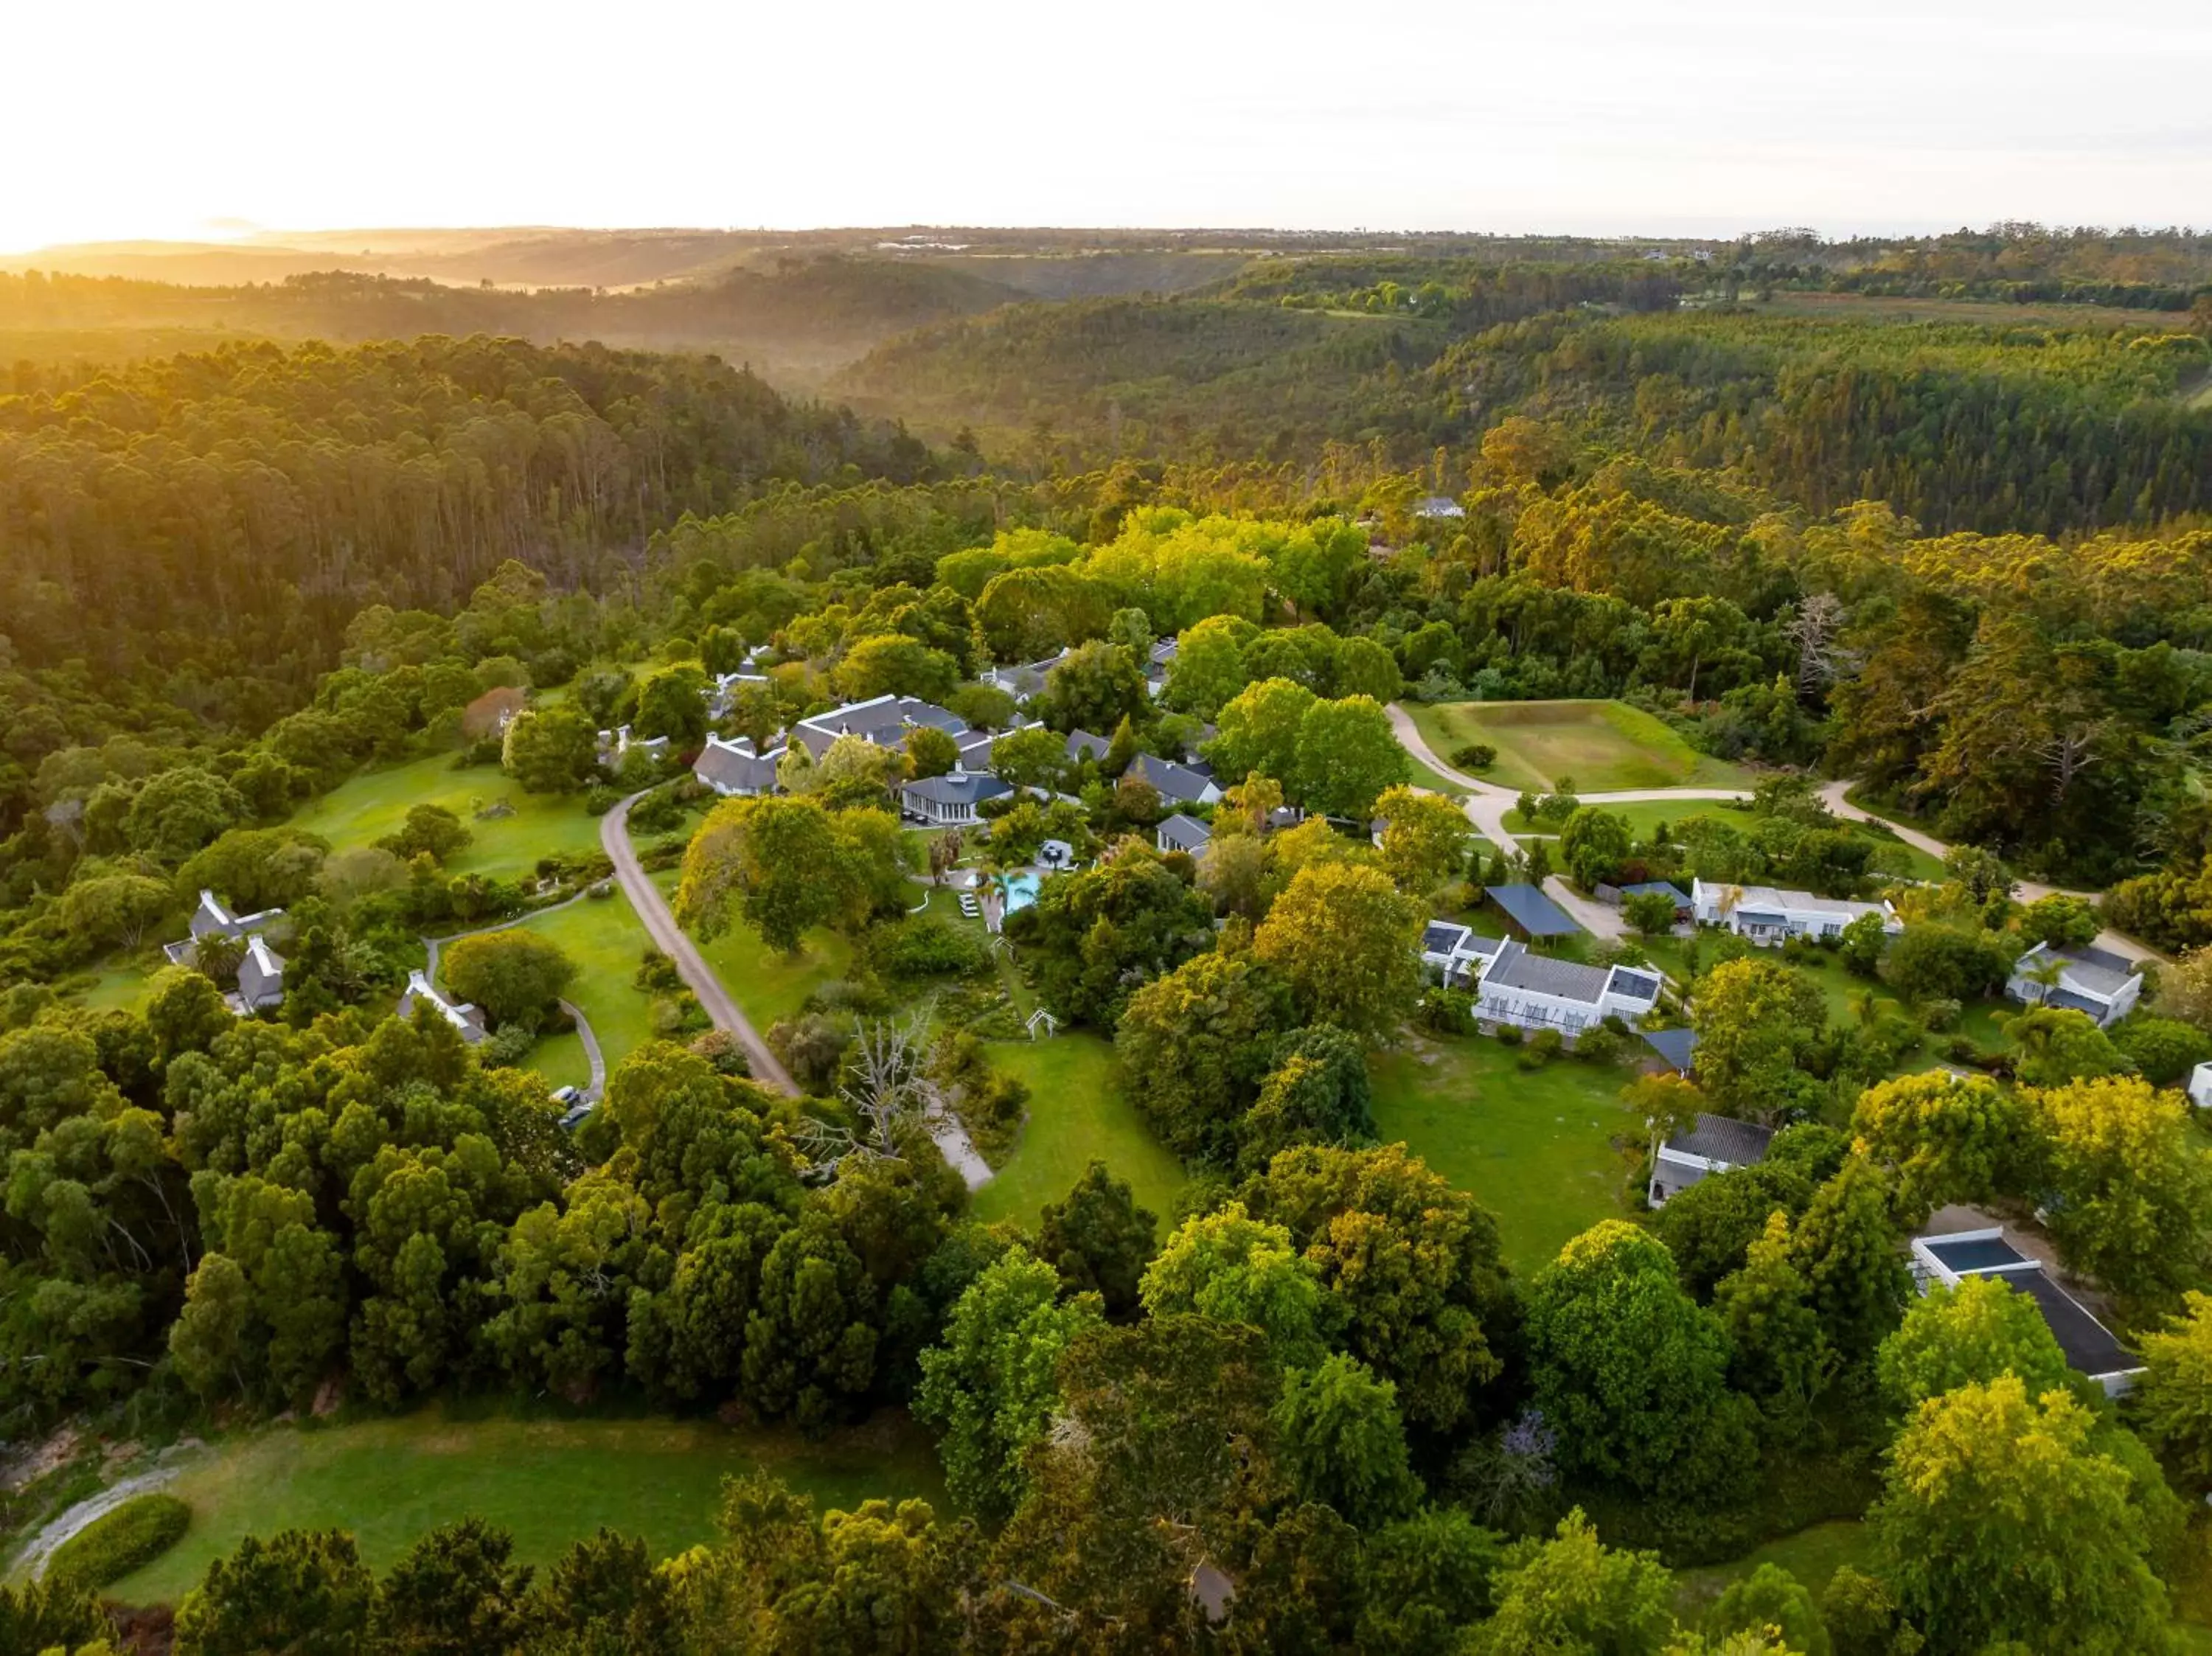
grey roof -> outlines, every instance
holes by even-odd
[[[778,761],[785,749],[779,749],[768,755],[756,754],[749,739],[729,744],[714,738],[702,750],[693,767],[695,775],[709,785],[733,792],[766,792],[776,786]]]
[[[1212,834],[1206,825],[1182,813],[1175,813],[1158,824],[1156,840],[1164,847],[1194,852],[1210,844]]]
[[[1481,981],[1486,988],[1494,984],[1595,1005],[1601,1000],[1611,974],[1606,969],[1533,954],[1518,943],[1510,943],[1499,949]]]
[[[2091,947],[2059,948],[2040,945],[2021,958],[2014,971],[2027,972],[2040,961],[2056,960],[2063,963],[2062,982],[2081,994],[2111,998],[2125,987],[2133,973],[2132,962],[2116,953]],[[2077,1008],[2102,1014],[2103,1006]],[[2057,995],[2046,998],[2059,1004]]]
[[[1014,792],[1010,785],[988,773],[963,772],[906,782],[901,792],[933,803],[972,804],[1003,797]]]
[[[1613,992],[1637,999],[1656,999],[1660,988],[1660,980],[1654,974],[1638,972],[1624,967],[1616,967],[1613,971],[1609,986]]]
[[[1692,898],[1672,883],[1665,881],[1645,881],[1633,883],[1619,888],[1624,897],[1634,895],[1663,894],[1672,898],[1680,907],[1691,907]]]
[[[1689,1028],[1641,1031],[1644,1039],[1670,1067],[1686,1075],[1693,1066],[1694,1053],[1698,1042],[1696,1032]]]
[[[1782,913],[1766,911],[1756,911],[1741,907],[1735,911],[1735,917],[1739,922],[1779,926],[1787,925],[1787,916]]]
[[[1735,1166],[1753,1165],[1764,1160],[1775,1130],[1730,1118],[1701,1112],[1694,1128],[1686,1133],[1679,1133],[1666,1142],[1666,1149]]]
[[[1187,804],[1203,802],[1207,789],[1214,785],[1210,773],[1196,767],[1166,761],[1149,754],[1139,754],[1130,770],[1143,778],[1164,798]]]
[[[949,711],[916,698],[886,695],[861,702],[848,704],[802,720],[793,727],[793,734],[818,759],[840,735],[859,736],[879,746],[896,747],[902,742],[908,728],[929,725],[957,737],[966,730],[965,722]]]
[[[2005,1274],[2000,1279],[2035,1300],[2071,1368],[2092,1378],[2137,1370],[2143,1365],[2100,1322],[2039,1267],[2033,1271]]]
[[[2043,997],[2043,1004],[2050,1007],[2075,1010],[2095,1019],[2101,1019],[2108,1015],[2109,1009],[2105,1004],[2087,998],[2065,988],[2052,988]]]
[[[237,978],[240,998],[249,1010],[257,1010],[281,1000],[283,991],[284,961],[268,947],[268,943],[258,932],[249,938],[238,969]]]
[[[1070,761],[1079,761],[1084,759],[1103,759],[1110,747],[1109,739],[1079,728],[1070,733],[1065,744],[1066,755]]]
[[[1571,936],[1582,929],[1540,889],[1528,883],[1486,887],[1486,895],[1531,937]]]
[[[1173,661],[1179,652],[1179,636],[1154,641],[1149,653],[1151,662],[1158,665],[1164,665]]]

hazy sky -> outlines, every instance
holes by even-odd
[[[1501,5],[1492,1],[1123,0],[1059,6],[1009,0],[568,3],[406,0],[344,7],[281,0],[128,0],[104,5],[9,0],[0,5],[11,158],[0,187],[0,250],[73,240],[201,235],[222,220],[283,227],[522,224],[817,227],[933,223],[1728,232],[1797,223],[1827,230],[1926,229],[2018,216],[2064,223],[2212,223],[2212,6],[2084,7],[2076,0],[1886,0],[1817,6],[1741,0]]]

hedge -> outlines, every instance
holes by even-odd
[[[191,1513],[188,1503],[173,1495],[155,1493],[133,1497],[98,1518],[55,1550],[48,1562],[45,1579],[54,1582],[67,1577],[83,1586],[99,1589],[121,1580],[167,1550],[186,1532]]]

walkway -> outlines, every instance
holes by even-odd
[[[562,1009],[573,1021],[589,1065],[590,1078],[583,1095],[585,1101],[596,1103],[603,1095],[606,1077],[606,1066],[601,1048],[592,1027],[583,1011],[572,1002],[563,999],[558,1002]]]
[[[509,930],[538,916],[559,911],[588,897],[588,887],[561,902],[470,931],[438,938],[422,937],[427,956],[426,976],[434,985],[437,980],[442,946],[471,937]],[[586,1014],[573,1003],[563,998],[557,1004],[574,1022],[589,1065],[590,1078],[582,1095],[586,1101],[596,1103],[603,1095],[607,1072],[602,1050]]]
[[[677,923],[659,889],[641,868],[627,830],[627,816],[641,792],[621,800],[602,818],[601,840],[618,881],[654,945],[669,956],[683,980],[696,996],[714,1027],[732,1035],[744,1050],[755,1080],[795,1096],[800,1089],[738,1008],[720,980]]]
[[[933,1101],[925,1111],[924,1118],[927,1131],[946,1162],[957,1173],[971,1192],[983,1187],[994,1175],[994,1170],[975,1147],[965,1126],[956,1113],[940,1101]]]

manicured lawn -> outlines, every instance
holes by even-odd
[[[599,1040],[610,1074],[627,1055],[650,1038],[650,996],[632,986],[647,937],[626,897],[618,889],[605,900],[589,898],[522,922],[522,926],[562,946],[579,968],[567,997],[583,1011]],[[543,1040],[527,1060],[554,1085],[585,1085],[590,1076],[580,1037],[569,1033]]]
[[[1564,1057],[1534,1072],[1518,1069],[1516,1052],[1486,1036],[1431,1039],[1410,1034],[1374,1065],[1374,1109],[1382,1141],[1404,1141],[1440,1174],[1474,1195],[1498,1216],[1504,1258],[1516,1271],[1527,1272],[1552,1259],[1568,1240],[1601,1220],[1626,1215],[1623,1192],[1643,1126],[1616,1097],[1631,1076],[1626,1068],[1589,1065]]]
[[[1414,786],[1456,798],[1464,798],[1468,792],[1465,787],[1443,777],[1410,753],[1407,755],[1410,781]]]
[[[1469,743],[1487,743],[1498,749],[1498,760],[1483,778],[1504,788],[1547,790],[1559,776],[1571,777],[1582,792],[1670,786],[1751,786],[1748,773],[1735,765],[1698,754],[1681,737],[1658,719],[1615,701],[1547,701],[1459,703],[1413,707],[1413,716],[1429,747],[1449,763],[1451,751]]]
[[[410,808],[421,803],[443,805],[459,816],[475,838],[447,866],[454,873],[478,872],[511,877],[530,873],[540,858],[551,854],[578,856],[599,850],[599,820],[584,811],[581,796],[529,795],[495,766],[453,770],[450,755],[441,754],[410,763],[362,773],[294,817],[292,825],[322,836],[337,848],[368,844],[398,829]],[[513,806],[513,816],[478,821],[477,810],[501,802]]]
[[[808,998],[823,985],[844,976],[850,966],[852,946],[842,935],[822,930],[807,934],[795,955],[769,948],[750,925],[734,917],[728,930],[711,942],[701,942],[700,949],[742,1010],[763,1036],[774,1023],[796,1015]]]
[[[1873,1553],[1872,1536],[1859,1521],[1846,1520],[1816,1524],[1799,1532],[1765,1544],[1732,1563],[1679,1571],[1676,1582],[1676,1613],[1694,1623],[1731,1583],[1750,1576],[1761,1564],[1776,1563],[1789,1570],[1818,1600],[1838,1568],[1846,1565],[1865,1570],[1870,1567]]]
[[[136,1010],[143,1004],[150,989],[152,976],[168,962],[156,953],[140,962],[105,967],[77,998],[79,1004],[90,1010]],[[180,925],[177,934],[184,935]]]
[[[1665,824],[1671,833],[1694,817],[1709,815],[1739,833],[1747,833],[1755,821],[1747,811],[1731,808],[1725,801],[1641,801],[1605,805],[1601,809],[1626,819],[1638,842],[1647,841],[1660,825]],[[1846,822],[1843,825],[1876,847],[1887,847],[1904,854],[1909,877],[1934,881],[1944,877],[1941,861],[1869,824]],[[1534,826],[1516,810],[1507,811],[1503,822],[1508,830],[1522,838],[1533,826],[1540,833],[1556,834],[1559,827],[1557,822]],[[1680,883],[1686,892],[1688,882],[1686,877]]]
[[[1093,1159],[1103,1161],[1115,1175],[1128,1180],[1138,1202],[1160,1219],[1162,1234],[1186,1177],[1176,1158],[1157,1140],[1114,1081],[1112,1050],[1104,1040],[1091,1034],[1063,1034],[1042,1040],[995,1043],[989,1049],[993,1062],[1030,1086],[1029,1117],[1012,1155],[994,1178],[975,1195],[974,1216],[985,1222],[1008,1220],[1033,1226],[1044,1203],[1062,1199]]]
[[[603,1525],[645,1538],[658,1558],[711,1538],[722,1478],[765,1470],[816,1498],[817,1507],[852,1507],[868,1496],[925,1496],[943,1506],[942,1479],[927,1436],[902,1412],[885,1412],[862,1427],[812,1443],[793,1432],[729,1429],[711,1422],[452,1420],[434,1409],[403,1417],[325,1427],[281,1426],[220,1441],[173,1486],[194,1510],[183,1542],[110,1590],[125,1603],[173,1602],[248,1533],[266,1536],[286,1527],[342,1527],[355,1532],[366,1562],[381,1568],[430,1527],[474,1513],[512,1531],[519,1560],[541,1566]]]

